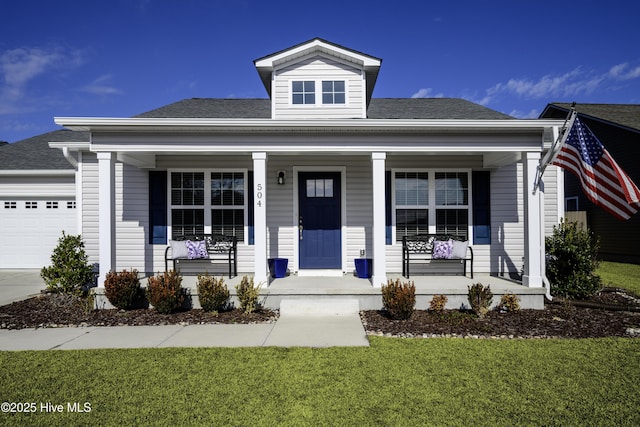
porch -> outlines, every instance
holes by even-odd
[[[357,278],[353,275],[345,275],[341,277],[301,277],[294,275],[276,279],[271,278],[268,286],[263,286],[261,290],[261,302],[266,308],[279,309],[282,301],[286,299],[316,300],[320,303],[333,300],[357,299],[361,310],[374,310],[382,308],[381,289],[373,286],[370,280]],[[524,286],[519,282],[496,276],[478,274],[472,279],[464,276],[420,275],[413,276],[409,279],[416,285],[416,309],[427,309],[434,294],[446,294],[448,298],[447,308],[452,309],[469,306],[467,298],[468,286],[477,283],[490,286],[494,295],[493,304],[497,305],[504,293],[512,293],[519,296],[522,309],[544,309],[545,288],[533,288]],[[183,287],[191,289],[193,307],[198,307],[196,283],[197,276],[183,276]],[[241,280],[244,274],[230,279],[225,276],[225,282],[231,294],[232,301],[237,305],[235,287]],[[403,283],[408,280],[398,274],[389,276],[390,279],[400,278]]]

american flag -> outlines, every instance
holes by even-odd
[[[619,166],[589,128],[576,117],[569,133],[552,163],[570,171],[579,178],[584,192],[591,201],[619,219],[628,219],[640,209],[640,191],[631,179]]]

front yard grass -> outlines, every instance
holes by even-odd
[[[596,272],[602,279],[603,284],[606,286],[619,287],[627,289],[636,295],[640,297],[640,265],[623,263],[602,261],[596,271]]]
[[[264,348],[158,349],[0,352],[0,394],[3,402],[28,402],[64,404],[65,413],[0,414],[0,424],[5,425],[228,425],[288,425],[292,426],[343,425],[520,425],[640,425],[640,339],[535,340],[399,339],[371,337],[371,348]],[[90,413],[67,413],[67,402],[90,403]]]

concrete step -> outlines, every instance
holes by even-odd
[[[336,298],[326,299],[294,298],[284,298],[280,303],[280,317],[285,317],[289,316],[293,317],[308,316],[339,316],[358,315],[360,310],[358,298]]]

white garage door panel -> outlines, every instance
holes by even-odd
[[[26,209],[24,200],[16,201],[16,209],[6,209],[4,202],[0,202],[0,268],[39,268],[50,264],[51,253],[57,244],[63,230],[68,234],[76,234],[76,210],[67,208],[67,201],[59,201],[57,209],[46,209],[46,201],[37,201],[37,209]]]

